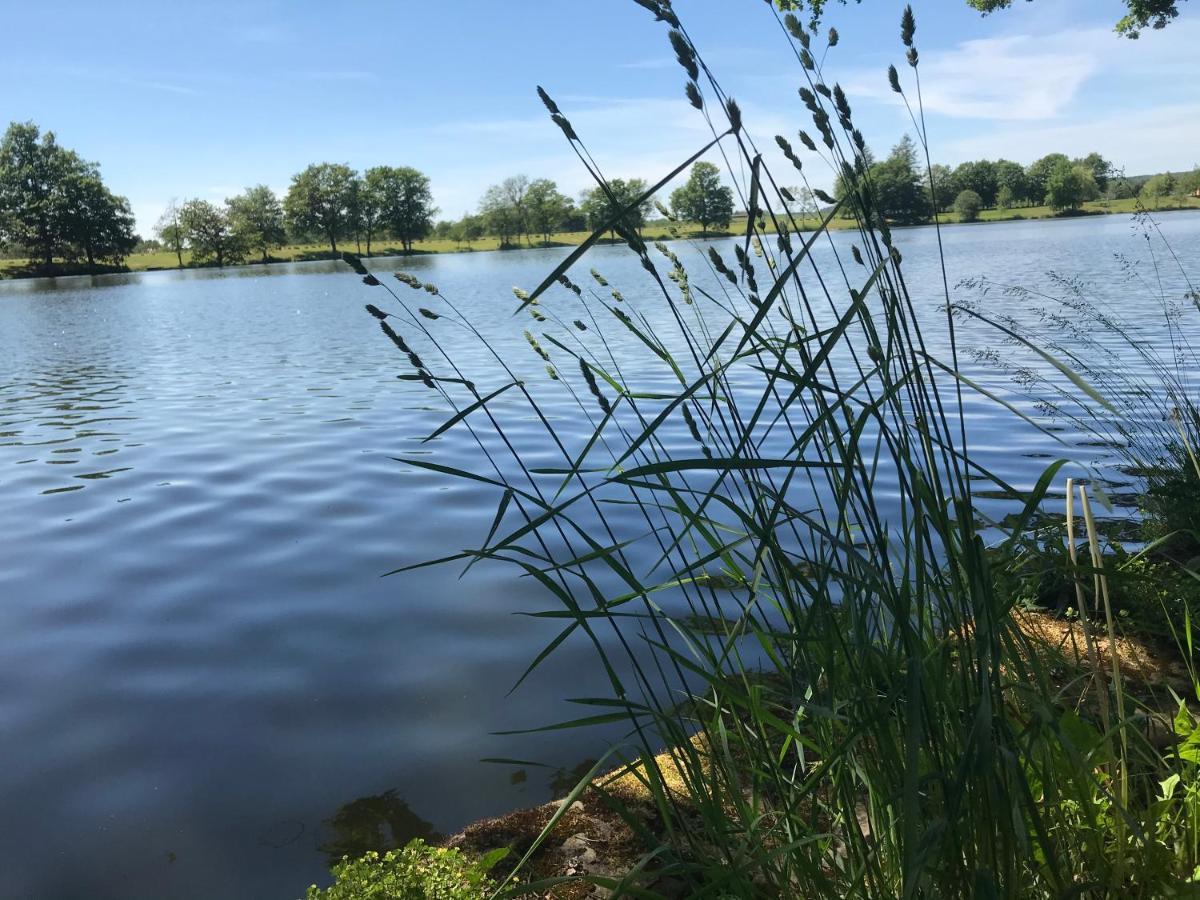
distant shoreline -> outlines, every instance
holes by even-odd
[[[53,271],[31,266],[27,260],[0,260],[0,280],[10,280],[132,273],[137,272],[243,268],[284,263],[338,260],[343,250],[358,253],[359,249],[352,241],[342,244],[336,256],[327,246],[312,244],[279,247],[266,262],[256,259],[224,266],[178,264],[174,252],[159,251],[131,256],[123,266],[89,266],[67,263],[56,265]],[[1190,199],[1183,204],[1174,204],[1152,209],[1139,208],[1137,200],[1101,201],[1090,203],[1076,213],[1056,214],[1044,206],[982,211],[974,223],[962,223],[954,212],[941,214],[937,222],[892,227],[925,228],[935,225],[980,224],[1054,219],[1067,220],[1107,215],[1131,215],[1143,210],[1151,214],[1181,211],[1200,211],[1200,199]],[[549,240],[501,247],[495,238],[482,238],[468,244],[436,239],[415,242],[413,251],[409,254],[387,242],[381,242],[368,258],[385,258],[480,252],[497,252],[577,246],[590,236],[590,232],[553,233]],[[661,219],[647,223],[641,235],[647,240],[679,240],[718,239],[744,235],[745,216],[735,217],[728,230],[703,233],[697,228],[677,228],[678,234],[672,236],[669,224]],[[856,228],[856,220],[837,218],[829,224],[830,231]],[[811,231],[818,225],[818,219],[803,219],[801,231]],[[607,245],[623,241],[606,238],[599,243]]]

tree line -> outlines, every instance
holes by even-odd
[[[1166,175],[1145,179],[1128,179],[1118,174],[1111,163],[1097,152],[1073,159],[1062,153],[1051,153],[1026,166],[1006,159],[966,161],[955,167],[935,164],[926,169],[911,138],[906,135],[881,162],[873,160],[868,151],[865,164],[872,202],[881,215],[902,225],[929,222],[935,212],[955,211],[963,221],[973,221],[983,209],[1007,210],[1012,208],[1046,205],[1059,214],[1080,210],[1086,202],[1102,199],[1125,199],[1151,192],[1156,196],[1191,193],[1200,188],[1200,169],[1188,176],[1170,181]],[[853,186],[840,176],[835,189],[838,199],[844,198]]]
[[[476,211],[456,221],[446,220],[437,223],[433,232],[440,238],[468,244],[485,236],[495,237],[502,248],[519,246],[522,240],[531,247],[535,236],[548,245],[552,234],[596,229],[604,226],[640,232],[654,204],[654,197],[647,194],[647,182],[640,178],[613,178],[603,187],[598,186],[582,193],[578,201],[560,191],[554,180],[516,175],[488,188],[480,200]],[[671,193],[670,202],[672,214],[679,220],[699,224],[705,234],[710,227],[727,227],[734,213],[733,190],[721,184],[719,167],[707,162],[698,162],[692,167],[687,182]]]
[[[174,252],[182,267],[184,248],[190,251],[195,262],[222,265],[243,260],[251,253],[268,262],[271,251],[289,241],[321,241],[336,255],[339,241],[352,241],[361,253],[364,243],[369,256],[373,243],[382,239],[399,240],[406,251],[431,232],[436,211],[428,177],[412,167],[374,166],[360,174],[347,165],[328,162],[310,165],[294,176],[282,202],[268,186],[259,184],[219,205],[200,198],[170,203],[154,228],[163,246]]]
[[[134,231],[134,217],[128,200],[111,192],[103,182],[98,164],[82,159],[76,152],[60,145],[53,131],[42,133],[34,122],[11,123],[0,140],[0,241],[50,270],[56,258],[70,262],[85,262],[93,269],[103,262],[118,266],[139,241]]]

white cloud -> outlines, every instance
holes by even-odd
[[[1101,68],[1101,57],[1093,45],[1097,36],[1108,32],[1097,30],[1073,34],[1067,41],[1062,34],[1039,37],[1023,35],[965,41],[952,49],[923,53],[920,64],[922,99],[926,112],[958,118],[1012,120],[1034,120],[1054,118],[1070,106],[1080,89]],[[902,102],[888,87],[883,72],[858,72],[845,84],[851,95]],[[901,77],[907,88],[911,80],[909,67],[901,66]]]

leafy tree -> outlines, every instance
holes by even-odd
[[[355,172],[345,164],[322,163],[311,165],[293,177],[291,185],[284,201],[285,216],[289,230],[299,236],[319,235],[329,242],[332,253],[337,253],[337,239],[350,233],[352,222],[352,208],[355,201]]]
[[[58,145],[53,131],[42,134],[33,122],[11,123],[0,142],[0,231],[6,240],[24,247],[49,267],[63,245],[59,219],[62,210],[61,188],[64,175],[78,161],[74,154]]]
[[[476,240],[480,239],[485,234],[485,226],[484,222],[480,216],[465,216],[460,222],[460,241],[465,241],[469,246]]]
[[[167,206],[155,225],[155,232],[164,245],[176,253],[179,267],[183,268],[182,251],[185,238],[179,217],[179,206],[174,198],[169,201]]]
[[[1181,193],[1186,196],[1196,196],[1200,197],[1200,166],[1198,166],[1192,171],[1181,176],[1179,180],[1179,188]]]
[[[1029,197],[1032,203],[1046,203],[1047,185],[1050,174],[1061,162],[1070,165],[1069,159],[1063,154],[1059,153],[1052,153],[1030,164],[1026,171],[1028,182]]]
[[[940,164],[933,164],[925,174],[923,180],[929,199],[931,207],[941,211],[949,210],[953,205],[953,200],[961,190],[958,186],[953,169],[948,166]]]
[[[93,267],[99,259],[120,262],[136,243],[128,200],[113,194],[103,183],[97,164],[82,160],[75,152],[61,147],[52,132],[42,133],[33,122],[11,123],[0,142],[0,238],[24,248],[49,268],[56,255],[74,259],[84,256]]]
[[[734,198],[731,188],[721,185],[720,172],[716,165],[704,161],[694,164],[686,183],[672,192],[670,199],[672,211],[681,220],[699,223],[706,237],[709,225],[716,225],[724,228],[728,226],[733,214]]]
[[[1100,191],[1104,191],[1107,187],[1109,178],[1112,171],[1112,164],[1095,151],[1084,157],[1073,161],[1073,165],[1082,166],[1091,171],[1095,182]]]
[[[971,191],[978,195],[982,202],[984,207],[994,206],[996,193],[998,189],[998,178],[995,164],[988,160],[979,160],[963,163],[956,168],[954,175],[955,185],[958,189],[960,194],[964,191]]]
[[[573,205],[570,199],[558,191],[556,183],[548,179],[538,179],[529,184],[524,200],[530,230],[543,236],[544,243],[549,243],[550,234],[560,229],[570,209]]]
[[[1006,184],[1000,187],[997,193],[996,206],[998,209],[1005,210],[1011,209],[1016,202],[1016,198],[1011,188]]]
[[[1023,166],[1010,160],[1000,159],[993,164],[996,178],[997,192],[995,203],[1000,206],[1000,193],[1007,190],[1006,201],[1003,208],[1008,208],[1017,203],[1030,203],[1030,181]]]
[[[907,135],[894,147],[886,159],[870,166],[867,178],[860,183],[864,193],[864,202],[872,205],[884,217],[902,224],[911,224],[925,221],[930,217],[932,210],[929,196],[917,167],[917,149],[911,138]]]
[[[528,232],[528,225],[526,221],[526,196],[531,183],[526,175],[510,176],[499,184],[489,187],[482,198],[479,211],[485,222],[489,232],[497,236],[502,247],[510,245],[512,237],[519,237]]]
[[[134,217],[127,198],[116,196],[104,185],[95,166],[82,166],[68,173],[61,184],[62,202],[59,225],[66,253],[73,257],[82,253],[90,267],[95,267],[97,260],[106,260],[119,265],[138,242],[134,230]]]
[[[641,197],[647,190],[646,182],[640,178],[626,179],[615,178],[607,181],[607,190],[599,186],[586,192],[581,199],[580,208],[586,218],[588,227],[594,230],[606,226],[615,234],[620,226],[630,231],[640,232],[653,201],[651,197]]]
[[[1056,213],[1078,209],[1088,200],[1096,199],[1100,194],[1091,171],[1086,167],[1073,165],[1064,158],[1056,163],[1046,181],[1046,194],[1045,201]]]
[[[975,191],[967,189],[960,192],[954,201],[954,209],[962,222],[973,222],[977,220],[980,211],[983,207],[982,198]]]
[[[270,188],[264,185],[258,185],[227,201],[227,213],[230,227],[236,242],[247,249],[255,249],[261,253],[262,262],[269,262],[269,253],[271,249],[282,245],[286,239],[283,208],[278,198]]]
[[[1156,208],[1162,199],[1170,197],[1177,187],[1176,179],[1169,171],[1154,176],[1147,180],[1140,192],[1143,199],[1153,202]]]
[[[1178,16],[1178,3],[1185,0],[1124,0],[1129,12],[1116,23],[1115,30],[1126,37],[1136,39],[1142,29],[1149,28],[1160,29],[1166,26],[1170,20]],[[967,0],[969,5],[985,14],[1010,7],[1013,0]]]
[[[400,241],[405,252],[411,252],[413,242],[429,235],[437,211],[433,204],[429,178],[412,167],[395,167],[379,166],[368,171],[368,193],[377,206],[378,226]]]
[[[229,262],[239,261],[242,256],[242,249],[235,237],[226,211],[205,200],[194,199],[185,203],[179,210],[180,223],[195,261],[202,263],[212,261],[219,268]]]

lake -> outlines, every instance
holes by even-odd
[[[581,764],[605,750],[604,734],[569,731],[536,738],[492,734],[577,716],[562,700],[603,688],[586,649],[569,643],[514,694],[508,690],[555,629],[516,613],[553,605],[535,586],[502,568],[432,568],[381,579],[386,571],[480,543],[497,503],[494,491],[406,466],[392,457],[431,451],[441,464],[473,467],[477,453],[461,429],[420,444],[447,415],[431,391],[395,376],[412,370],[362,308],[385,300],[339,263],[313,263],[0,283],[0,741],[0,893],[20,898],[293,898],[326,875],[327,857],[369,845],[370,835],[451,833],[473,819],[544,801]],[[1128,216],[944,228],[950,284],[974,275],[1043,288],[1049,272],[1085,279],[1094,295],[1135,316],[1158,303],[1145,242]],[[382,269],[404,267],[464,308],[529,382],[546,381],[543,364],[525,344],[511,286],[534,287],[567,250],[530,250],[371,261]],[[988,400],[967,398],[972,453],[1012,484],[1028,488],[1061,447]],[[895,233],[933,352],[947,357],[935,232],[927,227]],[[593,265],[656,322],[647,275],[624,248],[600,247],[573,274],[582,283]],[[1160,215],[1162,230],[1193,279],[1200,280],[1200,212]],[[482,387],[504,381],[495,361],[465,343],[456,359]],[[967,361],[966,371],[1030,412],[1033,407],[995,370]],[[1106,451],[1067,429],[1062,435],[1080,461],[1100,460]],[[965,349],[986,348],[994,335],[964,326]],[[1186,284],[1168,264],[1160,272],[1173,296]],[[485,756],[533,760],[546,767],[489,764]],[[536,434],[533,423],[516,422],[515,439]],[[549,406],[571,430],[571,409]],[[694,251],[678,245],[683,262],[700,262]],[[832,239],[844,252],[853,238],[843,232]],[[713,241],[732,263],[732,241]],[[545,304],[574,302],[560,289]],[[1120,255],[1140,262],[1133,278]]]

